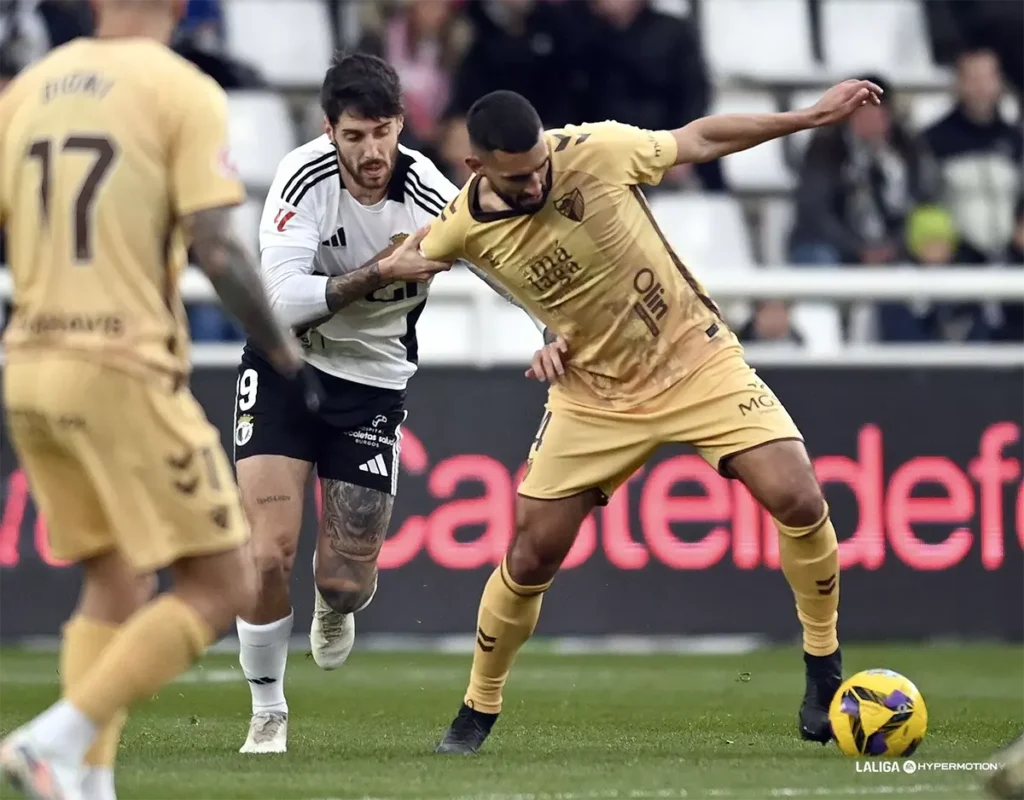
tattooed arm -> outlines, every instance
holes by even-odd
[[[323,513],[317,550],[316,584],[321,596],[330,607],[340,613],[349,613],[361,609],[369,600],[375,588],[377,570],[376,562],[388,530],[394,496],[379,491],[336,480],[322,479],[321,484],[323,503]]]
[[[254,260],[235,235],[228,207],[201,210],[190,217],[194,249],[198,261],[227,310],[240,321],[246,331],[282,372],[292,374],[298,372],[303,363],[297,346],[278,323],[270,307]]]

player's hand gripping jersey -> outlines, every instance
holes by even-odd
[[[552,181],[546,205],[534,214],[482,211],[477,196],[479,178],[473,178],[443,212],[420,247],[425,257],[441,260],[461,258],[473,262],[506,288],[531,314],[568,340],[571,354],[565,379],[552,387],[551,399],[622,408],[637,405],[674,385],[720,349],[739,346],[702,287],[668,245],[636,184],[657,184],[676,159],[676,142],[669,132],[651,132],[612,122],[566,127],[545,133],[551,155]]]

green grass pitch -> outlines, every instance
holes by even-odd
[[[307,656],[292,654],[287,680],[291,717],[289,752],[281,757],[238,755],[248,722],[249,696],[233,656],[215,655],[136,710],[126,730],[117,774],[120,800],[183,798],[378,798],[448,800],[679,800],[686,798],[981,797],[983,773],[919,769],[913,774],[863,772],[834,748],[800,742],[794,720],[802,688],[800,651],[795,647],[734,656],[554,655],[535,648],[521,654],[507,689],[505,710],[483,752],[475,758],[437,757],[430,751],[460,702],[469,664],[469,655],[356,652],[341,671],[321,673]],[[846,647],[846,673],[878,665],[901,671],[917,683],[929,706],[931,728],[915,759],[919,762],[983,762],[1024,728],[1024,653],[1019,646]],[[56,656],[7,650],[0,654],[0,728],[5,734],[57,697]]]

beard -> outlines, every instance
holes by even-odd
[[[501,191],[492,182],[491,187],[496,195],[513,210],[519,213],[534,213],[540,210],[546,203],[551,186],[552,180],[551,166],[549,166],[540,197],[535,199],[528,199],[520,195],[514,196]]]
[[[389,159],[368,159],[358,162],[353,159],[347,159],[335,142],[335,148],[340,164],[356,184],[365,189],[374,190],[382,188],[388,184],[391,178],[396,158],[394,153]],[[369,172],[369,168],[380,168],[373,172]]]

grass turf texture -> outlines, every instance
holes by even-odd
[[[857,762],[834,749],[798,740],[795,719],[804,681],[798,648],[730,656],[566,656],[526,650],[512,672],[504,712],[482,754],[474,758],[433,756],[431,750],[460,702],[469,666],[468,655],[356,652],[341,671],[321,673],[309,658],[293,653],[286,678],[291,715],[289,754],[278,756],[238,755],[249,717],[249,694],[233,656],[210,656],[187,676],[135,710],[126,731],[117,773],[120,800],[168,798],[486,798],[490,800],[604,800],[646,798],[876,797],[955,798],[981,796],[982,773],[919,770],[914,774],[857,772]],[[1021,731],[1024,720],[1024,658],[1019,647],[961,646],[953,647],[848,647],[845,652],[845,673],[882,666],[901,671],[917,683],[930,709],[929,734],[915,757],[918,762],[982,762]],[[56,656],[7,650],[0,654],[0,728],[5,733],[50,703],[57,695]]]

